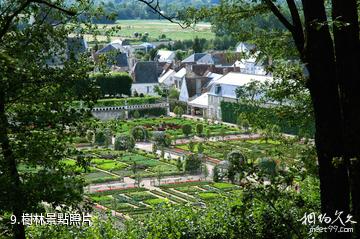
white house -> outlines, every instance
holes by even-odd
[[[161,76],[160,76],[158,80],[160,84],[162,84],[168,87],[174,86],[175,85],[175,81],[174,76],[176,73],[173,69],[170,69],[166,72]]]
[[[134,67],[132,71],[133,84],[131,89],[132,93],[137,92],[138,94],[151,95],[157,95],[154,91],[154,87],[159,84],[158,82],[157,67],[157,63],[152,61],[148,61],[144,62],[137,62]]]
[[[233,65],[234,67],[238,67],[240,68],[240,72],[249,74],[262,75],[266,75],[267,73],[263,65],[262,64],[257,62],[255,57],[248,57],[250,58],[239,60],[237,60]]]
[[[157,54],[157,58],[158,62],[164,62],[169,63],[174,61],[175,57],[175,53],[174,51],[162,50],[158,50]]]
[[[236,89],[249,83],[253,81],[266,82],[264,81],[272,80],[272,76],[256,75],[233,72],[229,72],[229,73],[215,81],[208,92],[189,102],[188,105],[192,108],[192,112],[196,112],[200,109],[202,110],[202,114],[210,118],[221,119],[221,111],[220,104],[222,101],[235,102],[237,101]],[[259,96],[255,96],[255,99],[261,97]]]
[[[175,87],[178,89],[180,89],[182,80],[184,79],[187,71],[186,72],[186,68],[181,68],[180,70],[173,75],[174,83]]]

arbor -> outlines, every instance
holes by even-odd
[[[78,204],[82,199],[83,184],[81,179],[67,166],[62,163],[62,159],[72,156],[72,152],[68,148],[69,139],[76,135],[78,124],[85,119],[88,112],[84,109],[78,111],[70,107],[73,100],[83,100],[86,107],[91,107],[92,101],[96,99],[96,93],[94,85],[90,81],[85,84],[78,84],[88,79],[88,73],[92,68],[90,62],[77,51],[67,45],[69,33],[82,31],[77,13],[89,8],[88,3],[84,1],[65,4],[64,1],[2,1],[0,8],[1,13],[0,24],[0,135],[0,213],[3,219],[2,224],[13,214],[19,222],[23,213],[38,212],[44,208],[41,202],[46,202],[53,207],[58,207],[62,208],[66,205],[74,209],[78,208]],[[20,239],[25,238],[24,225],[17,223],[13,225],[7,224],[0,226],[7,228],[5,237],[10,236]],[[20,163],[33,170],[23,170],[19,168]],[[78,163],[86,167],[80,160]]]
[[[134,149],[135,145],[135,141],[133,137],[129,135],[121,135],[116,137],[114,147],[115,150],[130,150],[130,151]]]

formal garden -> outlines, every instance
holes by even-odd
[[[211,203],[222,198],[241,197],[241,190],[239,186],[228,183],[217,183],[205,181],[193,182],[177,183],[162,185],[152,190],[141,188],[120,189],[95,192],[87,195],[90,199],[92,203],[100,205],[103,210],[113,210],[124,215],[131,217],[138,217],[150,213],[159,206],[163,204],[182,205],[187,205],[190,207],[203,207],[207,204]]]

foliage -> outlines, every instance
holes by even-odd
[[[80,23],[88,20],[88,16],[92,15],[92,10],[88,1],[79,1],[66,4],[62,0],[45,4],[41,1],[2,1],[0,7],[1,14],[0,29],[0,144],[0,191],[1,237],[9,237],[21,239],[25,238],[23,225],[10,225],[8,220],[11,214],[20,219],[23,213],[38,212],[45,210],[42,202],[47,202],[50,208],[76,207],[82,199],[83,181],[76,173],[70,170],[68,166],[61,163],[62,159],[73,156],[76,150],[69,148],[69,144],[74,136],[80,136],[80,126],[90,112],[84,109],[78,111],[71,108],[71,101],[76,100],[82,101],[85,107],[91,108],[98,95],[94,83],[88,81],[89,73],[94,67],[85,54],[72,48],[69,37],[74,32],[82,33],[87,26]],[[25,172],[19,171],[19,165],[31,166],[38,169]],[[78,12],[88,11],[87,15],[80,19]],[[79,166],[85,167],[84,162],[79,161]]]
[[[185,165],[184,167],[186,172],[192,173],[193,174],[198,173],[201,169],[201,160],[194,154],[189,154],[191,155],[187,155],[185,161]]]
[[[129,135],[121,135],[116,137],[115,142],[114,149],[117,150],[133,150],[135,146],[135,141],[133,137]]]
[[[135,118],[139,118],[140,116],[140,114],[138,110],[135,110],[132,115],[134,119]]]
[[[185,136],[188,137],[192,132],[192,125],[188,124],[184,124],[182,127],[182,131]]]
[[[102,131],[98,131],[100,132],[96,132],[95,137],[95,143],[99,145],[104,145],[106,140],[106,137],[104,132]]]
[[[227,171],[227,176],[229,180],[233,183],[235,182],[235,177],[238,176],[239,180],[239,182],[242,178],[243,171],[244,171],[246,167],[244,166],[248,163],[243,153],[239,151],[231,151],[227,156],[227,160],[230,162],[229,167]]]
[[[181,117],[184,113],[183,108],[179,106],[177,106],[173,109],[175,110],[173,110],[177,117]]]
[[[147,136],[148,134],[146,129],[143,129],[145,128],[141,126],[137,126],[131,129],[131,134],[135,141],[143,141],[147,140]]]
[[[203,134],[204,126],[202,123],[200,123],[196,125],[196,132],[198,136],[201,136]]]
[[[166,147],[170,145],[169,138],[169,136],[163,131],[156,131],[154,132],[153,133],[152,139],[154,140],[157,146],[162,146]]]
[[[103,74],[105,73],[96,73],[90,76],[92,81],[93,79],[100,88],[102,96],[110,95],[108,96],[124,95],[131,96],[131,93],[132,79],[128,74],[124,73],[112,72],[114,73]]]

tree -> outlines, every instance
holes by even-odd
[[[0,28],[0,128],[0,213],[3,219],[1,225],[13,214],[20,221],[23,213],[32,212],[38,212],[44,210],[42,202],[46,202],[53,208],[57,207],[62,208],[66,205],[75,209],[82,200],[83,182],[63,163],[62,159],[75,156],[68,149],[69,139],[76,136],[77,128],[86,117],[89,111],[84,109],[79,111],[71,107],[71,102],[77,100],[83,101],[85,107],[90,109],[97,97],[97,92],[93,83],[86,81],[89,77],[88,73],[92,68],[91,63],[83,55],[73,51],[70,47],[67,49],[68,36],[75,31],[82,31],[77,12],[81,12],[89,7],[87,1],[75,2],[66,4],[62,1],[2,1],[0,8],[1,13]],[[24,224],[2,225],[2,236],[24,239],[25,235]],[[37,170],[24,171],[20,169],[18,165],[24,165]]]
[[[247,24],[233,24],[236,20],[233,13],[238,10],[238,21],[251,18],[256,12],[270,13],[277,18],[284,28],[269,32],[252,29],[251,34],[261,33],[257,47],[261,50],[273,56],[292,57],[298,57],[304,65],[304,70],[308,76],[306,86],[310,93],[315,119],[316,136],[315,141],[317,150],[321,191],[321,198],[322,212],[333,216],[337,209],[343,211],[345,215],[350,212],[350,200],[352,204],[352,213],[359,222],[360,216],[360,193],[358,189],[360,185],[360,164],[359,160],[350,161],[350,158],[359,158],[360,152],[360,112],[360,103],[359,84],[354,78],[360,72],[359,61],[359,20],[357,8],[358,1],[354,0],[344,1],[337,0],[327,1],[318,1],[304,0],[300,3],[294,0],[278,1],[266,0],[262,1],[253,1],[253,5],[245,2],[241,4],[224,1],[218,6],[209,11],[208,9],[187,12],[191,15],[202,16],[198,18],[187,18],[190,23],[194,19],[200,20],[209,16],[226,23],[229,18],[229,29],[236,35],[244,35],[245,31],[234,30],[233,26],[240,27]],[[290,45],[284,42],[284,35],[291,36],[292,40]],[[337,158],[341,158],[340,163],[335,166],[332,161]],[[336,237],[336,233],[327,232],[329,238]],[[356,230],[358,235],[360,226],[356,223]],[[276,47],[270,47],[273,43],[280,44]],[[286,7],[287,14],[281,12]],[[349,238],[349,234],[343,236]]]
[[[181,171],[179,172],[183,171],[183,162],[180,160],[182,159],[178,159],[176,163],[176,168],[177,166],[178,171]]]
[[[115,150],[128,150],[130,151],[134,149],[135,145],[135,141],[133,137],[129,135],[127,135],[123,134],[125,135],[120,135],[116,137],[114,147]]]
[[[189,154],[191,155],[187,155],[185,161],[185,165],[184,167],[186,172],[188,172],[192,174],[194,174],[198,173],[201,169],[201,160],[194,154]]]
[[[247,162],[246,161],[246,157],[239,151],[232,151],[226,157],[230,164],[227,172],[227,176],[229,180],[233,183],[235,182],[235,178],[238,174],[241,181],[241,176],[243,172],[244,166]]]
[[[205,133],[206,140],[210,140],[211,134],[211,130],[208,128],[206,131],[206,135]]]
[[[193,42],[193,44],[192,48],[194,53],[201,53],[203,52],[203,48],[201,44],[200,39],[196,36]]]
[[[188,148],[190,152],[194,152],[195,147],[195,143],[193,141],[189,141],[188,146]]]
[[[189,124],[184,124],[182,127],[182,131],[185,136],[188,137],[189,137],[189,136],[192,132],[192,126]]]
[[[200,123],[196,125],[196,132],[198,136],[201,136],[203,134],[203,130],[204,128],[203,124]]]
[[[174,110],[174,114],[175,113],[177,117],[181,117],[184,113],[183,108],[180,106],[175,106]]]
[[[219,169],[218,166],[215,166],[213,169],[213,181],[215,182],[219,182],[221,181],[219,173]]]

